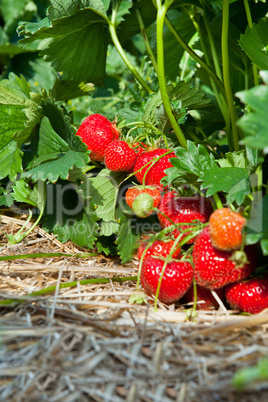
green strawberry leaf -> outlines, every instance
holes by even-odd
[[[107,255],[112,255],[110,256],[116,255],[116,248],[114,243],[114,239],[111,235],[111,237],[103,236],[99,236],[95,244],[95,245],[97,249],[98,253],[104,253]]]
[[[217,169],[218,167],[215,161],[213,154],[208,152],[207,148],[200,144],[197,146],[191,141],[187,140],[187,149],[180,147],[176,148],[174,151],[177,157],[178,158],[170,158],[170,162],[175,167],[166,169],[167,177],[164,177],[161,181],[162,184],[166,184],[175,181],[182,184],[185,183],[192,184],[196,184],[199,178],[203,177],[205,169]]]
[[[12,181],[15,179],[17,173],[22,172],[22,156],[23,154],[20,149],[23,142],[27,140],[31,133],[32,129],[39,121],[41,116],[38,110],[38,104],[31,100],[31,96],[30,87],[23,77],[19,77],[12,73],[11,72],[8,79],[2,80],[0,84],[0,162],[1,166],[0,179],[9,176]]]
[[[180,81],[174,88],[173,85],[168,85],[167,90],[173,106],[173,112],[179,124],[183,124],[187,115],[187,110],[192,110],[206,107],[210,103],[210,99],[206,97],[205,93],[197,88],[192,86],[191,82],[186,82]],[[150,96],[145,106],[144,117],[144,121],[151,124],[157,124],[158,128],[164,132],[171,127],[170,123],[164,108],[160,91]]]
[[[42,227],[49,232],[57,236],[58,240],[64,243],[69,240],[82,247],[92,248],[97,237],[98,227],[96,222],[97,218],[94,209],[86,197],[82,188],[74,185],[70,183],[59,180],[56,185],[52,184],[47,184],[47,202],[44,220]]]
[[[225,154],[225,158],[219,159],[218,158],[217,162],[222,168],[227,167],[231,167],[246,168],[246,162],[245,151],[243,150],[236,152],[229,152]]]
[[[23,155],[18,146],[18,142],[13,139],[16,133],[25,133],[25,123],[26,117],[21,108],[21,106],[11,105],[0,105],[0,165],[1,163],[0,179],[4,179],[7,175],[13,181],[18,173],[22,171],[22,155]],[[27,134],[30,135],[29,130],[27,130]]]
[[[90,8],[101,14],[107,14],[102,0],[76,0],[75,2],[72,0],[50,0],[51,5],[48,9],[48,16],[50,20],[58,19],[62,17],[71,15],[82,9]]]
[[[224,168],[212,169],[205,169],[202,177],[198,180],[203,182],[200,189],[207,190],[206,194],[208,197],[215,194],[219,192],[223,192],[227,193],[227,204],[231,203],[235,201],[239,206],[243,203],[245,196],[250,193],[250,183],[249,170],[245,168],[231,167],[222,167]]]
[[[108,221],[102,221],[100,227],[99,235],[102,236],[110,236],[114,234],[117,234],[119,227],[119,223],[114,221],[106,222]]]
[[[259,157],[258,152],[259,154],[258,150],[247,147],[245,148],[247,149],[234,152],[229,152],[225,154],[225,158],[219,159],[218,158],[217,162],[220,166],[221,167],[230,167],[247,168],[252,169],[256,168],[256,166],[263,162],[263,158]]]
[[[10,192],[5,189],[6,188],[0,187],[0,206],[5,206],[9,208],[11,207],[11,206],[14,202],[13,198],[10,193]]]
[[[110,172],[108,169],[102,169],[97,176],[89,179],[91,201],[95,204],[96,208],[96,214],[100,220],[101,219],[106,222],[112,221],[117,223],[115,211],[116,207],[117,197],[119,189],[119,185],[125,176],[125,174],[123,173]]]
[[[237,124],[244,130],[246,136],[242,143],[250,147],[268,151],[268,139],[267,132],[268,120],[267,109],[266,105],[268,104],[268,85],[261,85],[252,88],[248,90],[239,92],[236,94],[240,99],[243,102],[248,106],[250,110],[243,117],[239,119]]]
[[[66,118],[61,115],[61,121],[57,122],[58,129],[62,128],[62,136],[66,138],[71,145],[70,145],[54,131],[48,118],[44,117],[41,122],[37,146],[32,164],[33,167],[22,174],[22,177],[30,177],[33,181],[37,180],[55,182],[60,178],[64,180],[68,179],[71,169],[75,168],[84,169],[86,164],[89,162],[89,158],[85,150],[84,144],[81,143],[76,135],[78,141],[74,138],[73,140],[69,137],[71,129]],[[73,132],[73,138],[75,135]]]
[[[131,260],[135,251],[137,247],[137,243],[140,238],[141,234],[139,232],[136,224],[136,220],[131,220],[125,216],[121,219],[119,232],[116,241],[117,247],[117,251],[120,256],[122,263],[125,263]]]
[[[51,61],[54,68],[58,71],[63,82],[69,82],[78,87],[83,83],[87,82],[94,83],[100,83],[104,77],[107,46],[106,36],[104,26],[107,17],[96,9],[92,8],[88,8],[77,11],[73,14],[52,20],[51,25],[47,26],[47,18],[44,22],[44,26],[26,23],[21,23],[18,30],[19,34],[26,36],[20,42],[27,45],[39,39],[38,48],[46,61]],[[59,15],[54,10],[54,14]]]
[[[131,2],[128,0],[122,0],[118,8],[116,16],[116,20],[115,23],[117,27],[121,22],[125,20],[126,16],[126,15],[130,14],[130,11],[129,11],[132,6],[132,2]]]
[[[246,233],[245,241],[248,245],[257,243],[260,241],[261,248],[264,255],[268,255],[268,216],[267,212],[268,204],[268,194],[266,194],[253,209],[251,217],[247,222],[245,228],[245,235]]]
[[[11,195],[14,201],[21,202],[27,204],[31,204],[29,205],[35,206],[37,205],[36,202],[32,201],[30,197],[32,190],[28,183],[21,179],[22,180],[17,180],[14,184],[12,188],[12,192]]]
[[[243,49],[247,54],[252,61],[254,63],[262,69],[268,69],[268,18],[264,18],[259,20],[258,24],[253,24],[252,29],[247,26],[246,32],[240,36],[240,44]]]

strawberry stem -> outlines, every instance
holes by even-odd
[[[222,202],[221,201],[217,193],[213,195],[213,198],[215,202],[217,209],[219,209],[223,208]]]
[[[222,58],[223,74],[223,78],[226,95],[228,107],[229,108],[232,127],[232,131],[233,135],[227,132],[228,140],[229,150],[239,151],[239,132],[238,127],[236,123],[238,119],[234,103],[231,85],[230,79],[229,62],[229,45],[228,41],[229,19],[229,6],[230,0],[223,0],[222,25],[221,45],[222,49]]]
[[[156,23],[157,29],[156,35],[157,39],[157,64],[159,87],[164,107],[173,129],[181,146],[187,149],[187,142],[183,133],[174,115],[169,97],[167,90],[165,75],[164,53],[163,36],[163,32],[164,24],[166,13],[171,2],[165,2],[163,6],[160,1],[157,0],[156,4],[157,8],[157,19]]]
[[[125,52],[119,41],[116,31],[116,16],[120,2],[117,2],[115,7],[114,7],[112,11],[111,22],[109,19],[109,29],[112,40],[116,48],[122,59],[128,68],[136,79],[144,89],[144,90],[150,94],[154,92],[150,87],[144,80],[136,69],[130,61]]]

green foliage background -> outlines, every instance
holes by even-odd
[[[84,118],[93,113],[101,113],[111,120],[116,120],[123,137],[131,141],[140,139],[159,146],[174,148],[177,156],[163,181],[175,187],[189,184],[213,197],[219,205],[218,194],[222,194],[233,209],[242,207],[248,222],[246,241],[251,244],[260,241],[263,254],[268,255],[267,221],[263,216],[267,200],[268,94],[268,22],[266,1],[235,1],[218,0],[168,1],[35,0],[1,0],[0,51],[0,205],[11,207],[13,203],[28,202],[31,206],[32,192],[40,181],[48,188],[59,185],[69,193],[69,210],[80,200],[84,206],[73,218],[72,227],[66,215],[57,220],[57,202],[52,215],[44,207],[45,191],[42,202],[35,204],[42,212],[43,227],[57,234],[62,242],[70,239],[83,247],[94,248],[107,254],[118,253],[124,262],[130,259],[141,234],[139,221],[121,200],[120,182],[129,185],[135,178],[109,173],[103,165],[90,162],[90,153],[75,134],[76,129]],[[150,228],[157,223],[156,218],[146,220]],[[163,61],[160,56],[163,45]],[[129,241],[124,243],[127,234]],[[21,184],[18,191],[18,179]]]

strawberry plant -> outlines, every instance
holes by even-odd
[[[71,241],[84,248],[108,255],[117,254],[123,263],[130,261],[138,248],[142,235],[149,234],[156,240],[176,234],[176,243],[187,262],[162,261],[152,257],[155,265],[162,267],[187,263],[193,257],[196,280],[202,278],[199,257],[207,246],[212,253],[209,260],[211,275],[218,255],[223,256],[222,270],[229,270],[224,278],[217,272],[213,278],[200,279],[200,284],[213,288],[248,277],[258,264],[266,267],[268,251],[267,189],[268,171],[267,163],[268,143],[267,131],[268,79],[268,22],[266,1],[239,0],[136,0],[67,0],[31,1],[31,7],[27,7],[25,0],[17,0],[17,14],[11,17],[8,2],[4,3],[1,10],[3,23],[0,32],[0,205],[20,213],[26,213],[47,231],[54,233],[61,242]],[[224,208],[242,216],[241,240],[233,247],[241,256],[228,259],[234,252],[217,250],[211,245],[207,225],[212,211]],[[163,193],[158,207],[148,198],[149,211],[134,214],[125,199],[127,188],[139,185],[156,187]],[[10,244],[21,241],[29,232],[23,230],[9,238]],[[181,207],[190,194],[195,196],[193,215],[187,206]],[[248,246],[256,251],[253,258],[246,260]],[[171,195],[176,201],[176,214],[172,208]],[[122,156],[120,146],[126,147]]]

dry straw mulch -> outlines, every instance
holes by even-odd
[[[268,401],[268,382],[250,382],[245,390],[237,392],[231,384],[235,373],[242,368],[255,365],[261,358],[268,357],[268,310],[254,316],[242,316],[226,310],[223,305],[218,311],[205,312],[201,310],[195,320],[187,321],[184,307],[179,304],[167,307],[159,302],[157,313],[153,309],[153,300],[148,299],[145,305],[129,304],[129,297],[140,292],[133,281],[119,283],[111,281],[105,284],[95,284],[59,289],[60,283],[92,278],[110,278],[137,275],[138,262],[134,259],[131,263],[123,265],[116,258],[110,259],[101,256],[82,258],[70,257],[27,259],[0,262],[0,299],[17,298],[46,287],[56,285],[56,291],[43,296],[29,298],[26,302],[0,306],[0,401],[94,401],[115,402],[128,401],[161,402],[258,401]],[[18,245],[7,247],[5,233],[16,232],[23,222],[2,215],[0,256],[50,252],[76,253],[85,251],[70,243],[63,245],[57,239],[38,228]]]

